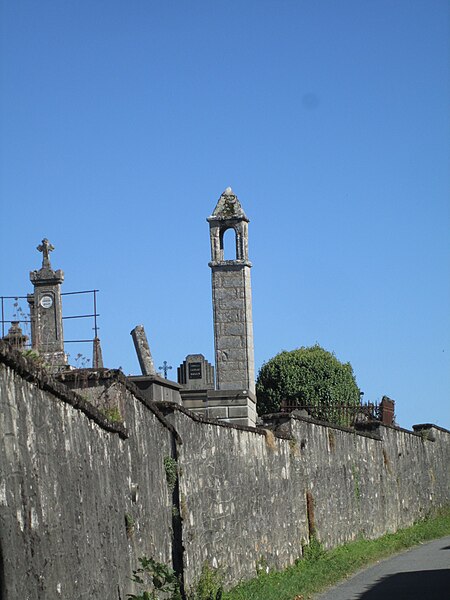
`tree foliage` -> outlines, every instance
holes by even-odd
[[[275,412],[279,412],[283,401],[287,404],[300,407],[312,406],[333,412],[329,410],[340,406],[357,406],[360,401],[360,391],[357,385],[350,363],[342,363],[331,353],[316,344],[311,347],[304,347],[290,351],[283,351],[262,365],[256,384],[258,415]]]

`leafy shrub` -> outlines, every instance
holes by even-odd
[[[172,493],[174,490],[177,482],[178,476],[178,468],[177,461],[173,458],[167,455],[164,459],[164,468],[166,477],[166,481],[170,492]]]
[[[141,567],[133,571],[132,581],[139,585],[142,589],[146,586],[147,590],[142,590],[139,595],[133,594],[128,594],[127,597],[131,600],[156,600],[160,599],[173,600],[181,600],[181,596],[179,582],[176,574],[171,568],[162,563],[156,561],[152,558],[148,558],[144,556],[139,559]]]
[[[280,352],[261,367],[256,384],[257,400],[257,410],[260,415],[280,411],[283,401],[288,405],[294,405],[299,408],[306,406],[313,406],[323,410],[330,422],[339,422],[339,410],[333,415],[333,409],[342,406],[357,406],[360,402],[360,391],[356,383],[352,368],[350,363],[341,363],[333,353],[327,351],[318,345]]]
[[[204,563],[199,580],[194,588],[188,596],[189,600],[221,600],[223,595],[223,575],[220,569],[211,568],[207,563]]]

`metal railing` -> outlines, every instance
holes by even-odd
[[[21,324],[25,324],[27,328],[31,323],[31,321],[28,309],[24,310],[20,305],[20,300],[27,300],[28,296],[15,295],[17,296],[0,296],[1,316],[1,337],[5,338],[5,326],[14,322]],[[70,296],[86,294],[92,294],[92,312],[87,314],[78,314],[61,317],[63,320],[93,318],[93,325],[94,337],[87,339],[65,339],[63,344],[76,343],[92,343],[98,336],[98,323],[97,319],[100,315],[97,311],[97,294],[100,290],[94,289],[92,290],[86,290],[71,292],[63,292],[60,296]],[[27,346],[32,344],[28,341]]]
[[[97,294],[100,291],[96,289],[92,290],[88,290],[73,292],[65,292],[60,295],[64,296],[84,294],[93,294],[93,314],[83,314],[79,315],[63,316],[63,320],[68,319],[93,318],[93,322],[94,338],[89,339],[73,340],[65,340],[65,343],[84,343],[88,342],[92,343],[94,339],[98,337],[98,326],[97,319],[100,315],[97,312]]]
[[[305,411],[305,417],[306,414],[316,420],[332,423],[347,427],[353,427],[358,423],[377,421],[381,420],[381,411],[378,403],[370,403],[351,405],[338,404],[325,406],[320,404],[310,405],[291,401],[284,401],[281,406],[281,412]]]
[[[28,315],[20,308],[19,304],[19,300],[23,299],[27,300],[27,296],[0,296],[1,310],[1,324],[2,338],[5,337],[5,324],[15,322],[23,323],[30,324],[29,314],[28,319],[20,318]],[[12,319],[5,319],[5,301],[14,299],[13,310]]]

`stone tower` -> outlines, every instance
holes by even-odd
[[[30,307],[31,327],[32,346],[43,358],[46,363],[56,369],[63,367],[67,364],[67,358],[64,352],[61,293],[61,285],[65,277],[61,270],[54,271],[51,267],[49,253],[55,249],[45,237],[36,249],[43,254],[41,269],[30,272],[30,279],[34,287],[34,293],[28,295],[27,299]]]
[[[216,369],[216,390],[237,390],[248,392],[253,402],[255,398],[255,374],[250,269],[252,265],[248,258],[248,219],[244,212],[238,199],[231,188],[227,188],[220,197],[213,213],[207,220],[210,226],[211,255],[212,283],[214,332]],[[230,229],[234,232],[235,242],[235,258],[231,260],[224,260],[224,233]]]

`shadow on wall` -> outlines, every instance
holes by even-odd
[[[0,600],[2,600],[6,599],[5,586],[4,577],[3,558],[3,554],[1,540],[0,543]]]
[[[374,585],[371,589],[359,596],[360,600],[379,600],[381,597],[384,600],[396,600],[404,598],[410,600],[443,599],[448,597],[448,592],[450,588],[450,569],[441,569],[439,570],[430,570],[411,572],[405,572],[387,576]]]

